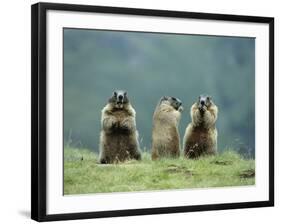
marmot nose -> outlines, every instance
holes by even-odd
[[[204,103],[204,100],[201,100],[200,103],[202,105],[204,105],[205,101]]]
[[[122,100],[123,98],[122,94],[121,96],[120,94],[118,97],[119,100]]]

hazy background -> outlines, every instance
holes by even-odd
[[[87,148],[98,151],[101,111],[114,89],[123,89],[127,90],[132,104],[137,113],[137,125],[140,135],[141,148],[150,151],[151,141],[152,115],[160,96],[167,95],[178,97],[183,101],[184,110],[180,124],[180,133],[182,138],[187,124],[190,120],[190,107],[200,94],[210,94],[219,108],[219,114],[217,123],[219,152],[231,148],[244,155],[254,157],[255,149],[255,40],[251,38],[223,37],[210,36],[163,34],[72,29],[64,29],[64,144],[76,147]]]

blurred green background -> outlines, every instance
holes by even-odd
[[[64,28],[64,144],[69,146],[87,148],[98,151],[101,111],[114,89],[122,89],[127,90],[131,102],[137,113],[137,127],[139,131],[142,150],[149,151],[151,144],[152,116],[155,107],[160,97],[166,95],[178,97],[183,101],[184,110],[180,124],[180,133],[182,138],[187,124],[190,120],[190,107],[200,94],[210,94],[219,108],[219,114],[217,123],[218,133],[218,144],[220,153],[229,147],[246,156],[255,157],[255,38],[249,38],[191,35],[182,35],[153,33],[108,31]]]

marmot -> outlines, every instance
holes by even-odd
[[[178,129],[179,122],[180,120],[182,110],[183,112],[182,102],[178,99],[173,97],[167,96],[163,96],[160,100],[154,112],[153,119],[152,142],[152,159],[155,160],[161,157],[179,157],[180,153],[180,137]]]
[[[126,160],[132,159],[141,160],[141,155],[139,149],[138,132],[136,128],[136,113],[134,109],[130,103],[126,92],[122,90],[115,90],[113,94],[108,101],[107,105],[103,108],[102,112],[101,121],[101,125],[102,129],[100,135],[100,150],[99,163],[115,163],[122,162]]]
[[[196,103],[192,105],[190,113],[192,121],[187,127],[185,133],[183,142],[184,154],[187,158],[196,158],[204,154],[210,155],[212,154],[216,154],[217,150],[217,130],[215,124],[217,119],[218,113],[218,109],[212,100],[210,96],[205,96],[201,95]]]

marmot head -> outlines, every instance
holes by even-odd
[[[183,110],[182,103],[180,99],[174,97],[168,96],[163,96],[160,100],[159,105],[164,104],[166,104],[172,106],[174,109],[179,111],[180,112],[184,111]]]
[[[216,123],[218,113],[218,109],[217,107],[212,100],[210,96],[202,95],[200,95],[198,99],[192,106],[190,112],[191,117],[193,125],[196,126],[198,126],[206,128],[214,127],[215,121]]]
[[[122,109],[129,104],[129,100],[127,94],[127,92],[123,90],[115,90],[112,95],[109,99],[108,101],[114,108],[118,109]]]
[[[208,95],[200,95],[197,102],[197,106],[201,114],[203,114],[212,104],[213,106],[213,103],[211,97]]]

